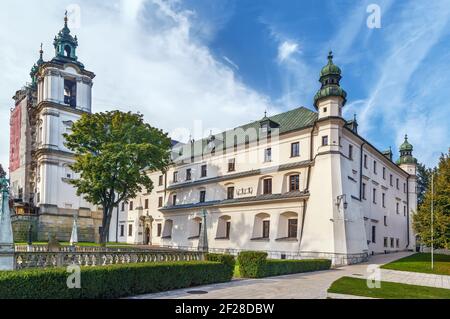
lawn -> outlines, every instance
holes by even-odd
[[[368,288],[366,280],[364,279],[349,277],[342,277],[333,283],[328,290],[329,293],[335,293],[386,299],[450,299],[450,289],[438,288],[403,284],[399,283],[387,282],[381,281],[381,288]]]
[[[382,266],[381,268],[386,269],[405,271],[425,273],[433,274],[446,275],[450,275],[450,255],[436,254],[434,256],[434,270],[431,269],[431,254],[427,253],[418,253],[413,255],[403,258]]]

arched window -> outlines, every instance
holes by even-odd
[[[170,239],[172,237],[173,221],[169,219],[167,219],[164,224],[164,226],[162,235],[162,239]]]
[[[196,239],[200,237],[202,225],[202,218],[198,217],[194,217],[196,218],[191,219],[188,239]]]
[[[277,239],[297,239],[298,235],[298,214],[294,212],[285,212],[280,215],[279,219],[277,235]]]
[[[219,217],[218,223],[216,237],[216,239],[230,239],[231,221],[231,217],[227,215],[226,215]]]
[[[67,57],[71,57],[71,47],[68,45],[67,44],[64,48],[66,58]]]
[[[269,239],[270,235],[270,215],[266,213],[260,213],[256,215],[255,216],[253,232],[253,236],[252,238],[253,240],[262,239]]]

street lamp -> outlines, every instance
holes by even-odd
[[[337,205],[338,209],[343,201],[343,206],[344,210],[346,210],[348,206],[348,204],[346,198],[346,194],[341,195],[337,196],[336,203],[336,207]]]

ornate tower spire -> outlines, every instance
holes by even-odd
[[[320,89],[315,96],[314,101],[314,105],[318,110],[318,102],[323,99],[329,97],[340,97],[343,99],[342,106],[344,106],[346,102],[347,93],[340,87],[341,74],[341,70],[338,66],[333,63],[333,54],[331,50],[327,56],[328,62],[322,69],[320,75],[321,88]]]
[[[68,21],[67,10],[64,19],[64,26],[59,33],[55,37],[53,44],[55,48],[55,59],[60,60],[67,61],[77,61],[76,50],[78,45],[77,36],[73,37],[70,33],[70,30],[68,26]]]
[[[39,58],[37,62],[35,63],[31,69],[30,76],[32,80],[32,87],[35,87],[37,82],[37,74],[40,66],[45,62],[43,59],[43,45],[41,42],[39,53]]]
[[[400,147],[400,157],[398,161],[397,162],[398,165],[405,164],[415,164],[417,163],[417,159],[412,156],[413,147],[408,141],[408,137],[409,136],[405,135],[405,139],[403,144]]]

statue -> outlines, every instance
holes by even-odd
[[[72,231],[70,241],[70,246],[73,246],[78,243],[78,237],[77,228],[78,230],[77,221],[77,217],[75,214],[74,217]]]
[[[5,178],[0,178],[0,270],[14,270],[14,244],[12,227],[10,214],[9,203],[9,181]]]
[[[60,246],[59,242],[56,237],[56,234],[49,234],[48,249],[49,252],[59,252],[60,248]]]

